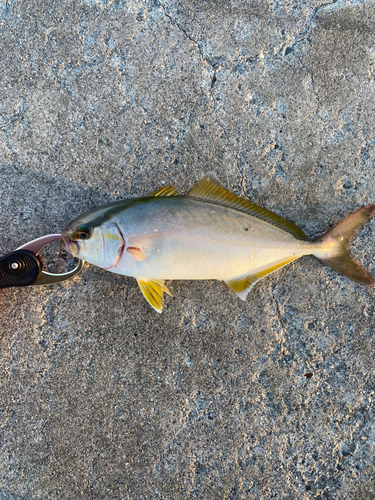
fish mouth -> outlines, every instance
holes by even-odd
[[[76,257],[78,255],[79,251],[79,246],[77,242],[73,240],[69,237],[66,234],[62,233],[62,237],[64,246],[69,253],[73,255],[73,257]]]

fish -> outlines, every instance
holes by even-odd
[[[350,255],[348,248],[351,238],[375,215],[375,205],[367,205],[351,213],[320,237],[312,240],[295,224],[272,212],[226,189],[212,173],[205,176],[184,195],[180,195],[172,185],[164,186],[143,198],[121,200],[97,207],[76,218],[61,233],[65,247],[72,255],[111,272],[135,278],[145,298],[156,311],[161,313],[163,308],[163,292],[171,295],[165,284],[165,280],[222,280],[242,299],[246,300],[248,293],[258,281],[304,255],[312,255],[355,282],[367,287],[375,287],[375,281],[369,271]]]

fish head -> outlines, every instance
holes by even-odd
[[[108,221],[99,224],[97,220],[89,212],[71,222],[61,233],[65,247],[73,256],[102,268],[110,268],[115,266],[121,257],[125,247],[125,241],[121,231],[118,225],[112,221]]]

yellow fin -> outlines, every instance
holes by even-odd
[[[162,197],[173,196],[178,196],[179,194],[174,186],[168,185],[157,189],[157,190],[151,193],[148,197],[159,197],[164,196]]]
[[[142,278],[138,278],[137,281],[140,288],[143,294],[146,299],[150,304],[157,312],[161,313],[163,308],[163,291],[171,295],[171,294],[165,285],[163,280]]]
[[[249,275],[247,276],[233,279],[225,282],[244,302],[246,299],[247,295],[251,289],[259,279],[254,275]]]
[[[241,299],[245,301],[248,293],[251,289],[259,280],[268,275],[279,269],[299,257],[300,256],[292,257],[277,263],[274,263],[267,267],[261,270],[249,275],[236,278],[226,281],[226,283]]]
[[[204,177],[187,193],[187,197],[228,207],[248,214],[262,220],[279,228],[301,240],[309,240],[304,232],[293,223],[272,212],[238,196],[225,188],[218,182],[214,175],[211,174]]]

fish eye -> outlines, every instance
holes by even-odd
[[[91,232],[90,228],[85,225],[81,225],[77,227],[76,236],[80,239],[85,240],[90,238],[91,236]]]

